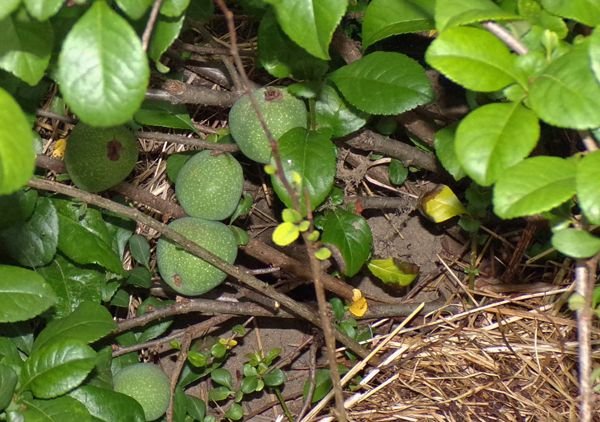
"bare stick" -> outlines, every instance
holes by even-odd
[[[149,132],[144,131],[135,133],[137,137],[143,139],[149,139],[164,142],[168,142],[216,151],[229,152],[235,152],[239,151],[239,147],[235,144],[220,144],[203,140],[201,139],[188,137],[183,135],[170,134],[159,132]]]
[[[520,55],[524,55],[528,53],[528,48],[524,45],[502,26],[494,22],[489,21],[482,24],[487,30],[493,34],[503,42],[511,49],[516,53]]]
[[[279,303],[293,313],[320,327],[321,323],[319,319],[310,308],[278,292],[274,288],[251,275],[246,273],[239,268],[224,261],[209,251],[162,223],[146,215],[137,209],[122,205],[108,199],[56,182],[40,179],[33,179],[28,182],[29,186],[36,189],[54,192],[76,198],[85,202],[116,213],[152,228],[187,251],[198,257],[253,289],[264,294]],[[367,355],[368,351],[354,340],[338,330],[334,334],[339,341],[359,356],[363,357]]]
[[[162,4],[162,0],[155,0],[152,7],[145,29],[142,36],[142,46],[144,51],[147,51],[149,44],[152,32],[157,20],[160,9]]]

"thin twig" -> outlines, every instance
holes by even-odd
[[[196,138],[192,138],[187,136],[174,134],[170,134],[159,132],[152,132],[142,131],[136,133],[136,137],[143,139],[149,139],[157,141],[174,143],[184,145],[210,150],[225,152],[236,152],[240,150],[237,144],[223,144],[211,142]]]
[[[198,257],[253,289],[262,293],[279,303],[289,311],[320,327],[322,323],[312,310],[303,304],[297,302],[285,295],[278,292],[272,287],[237,267],[224,261],[212,253],[166,225],[146,215],[137,209],[125,206],[105,198],[56,182],[40,179],[31,179],[27,185],[33,188],[58,193],[78,199],[86,203],[108,210],[147,226],[162,234],[167,239],[177,244],[187,251]],[[354,340],[337,329],[334,334],[338,340],[359,356],[364,357],[369,353]]]
[[[142,46],[144,51],[147,51],[151,37],[153,29],[156,23],[162,3],[162,0],[155,0],[152,7],[147,23],[142,36]]]
[[[508,31],[500,25],[494,22],[489,21],[482,23],[483,27],[493,34],[503,42],[511,49],[516,53],[520,55],[524,55],[528,53],[528,48],[517,39]]]

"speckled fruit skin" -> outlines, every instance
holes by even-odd
[[[147,421],[153,421],[161,417],[166,411],[169,403],[170,393],[170,385],[169,380],[165,373],[157,366],[153,364],[143,363],[139,363],[121,369],[113,378],[114,391],[124,394],[133,398],[142,406]]]
[[[222,220],[230,216],[235,210],[241,197],[244,181],[242,167],[232,155],[227,153],[215,155],[212,151],[205,150],[191,157],[181,169],[177,177],[175,187],[178,200],[188,215],[209,220]]]
[[[173,243],[161,238],[157,244],[157,260],[159,273],[165,282],[174,290],[184,296],[195,296],[203,294],[215,288],[225,280],[226,274],[203,260],[183,250]],[[191,217],[185,217],[176,220],[169,224],[169,227],[182,234],[232,265],[237,255],[237,241],[231,230],[224,223]]]
[[[285,89],[274,87],[267,87],[256,90],[252,93],[274,138],[278,139],[289,130],[296,127],[307,128],[307,111],[304,102],[288,93]],[[267,137],[253,108],[248,94],[239,98],[231,109],[229,115],[229,126],[231,134],[245,156],[259,163],[269,163],[271,155],[271,148]]]
[[[74,128],[67,142],[64,159],[67,170],[74,184],[84,190],[91,192],[99,192],[110,188],[120,183],[131,173],[138,159],[138,151],[136,138],[129,129],[123,126],[104,128],[96,128],[79,123]]]

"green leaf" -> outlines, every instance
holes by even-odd
[[[15,322],[8,324],[0,324],[0,361],[12,367],[16,372],[20,372],[22,361],[19,350],[28,356],[30,353],[33,342],[33,333],[34,329],[28,320],[27,322]]]
[[[41,276],[34,272],[20,267],[0,265],[0,322],[13,322],[26,320],[34,317],[46,310],[56,302],[56,297],[52,289],[44,280]]]
[[[34,211],[38,196],[37,191],[33,189],[23,189],[9,195],[0,195],[0,230],[15,225],[21,224],[30,218]]]
[[[419,267],[412,263],[396,261],[394,258],[389,258],[385,259],[380,259],[372,260],[368,263],[368,267],[372,274],[374,275],[384,283],[393,286],[408,286],[415,280],[419,273]]]
[[[0,238],[1,246],[6,252],[10,256],[21,265],[35,267],[46,265],[52,260],[55,255],[58,242],[59,231],[57,214],[55,208],[50,200],[44,197],[40,197],[37,202],[35,210],[30,219],[23,223],[0,231]]]
[[[373,241],[371,230],[369,226],[364,218],[342,209],[337,209],[326,213],[323,217],[322,224],[322,235],[321,240],[325,243],[335,246],[341,255],[343,263],[342,273],[350,277],[354,275],[359,271],[370,255]]]
[[[331,74],[331,78],[346,99],[356,107],[368,113],[385,115],[398,114],[429,102],[434,99],[434,95],[429,80],[420,64],[414,60],[400,53],[384,52],[374,52],[348,65],[342,67]]]
[[[203,421],[206,414],[206,405],[204,401],[196,397],[190,395],[186,395],[186,401],[187,413],[193,418],[198,421]]]
[[[435,0],[373,0],[368,6],[365,12],[362,26],[363,48],[365,49],[369,46],[378,41],[394,35],[431,30],[434,26],[433,17],[435,4]]]
[[[240,390],[245,394],[250,394],[256,391],[256,390],[258,386],[258,382],[259,380],[257,376],[255,376],[249,375],[251,376],[246,376],[244,377],[240,386]]]
[[[279,24],[290,39],[314,56],[325,60],[329,59],[328,49],[334,32],[346,10],[348,0],[264,0],[274,7]]]
[[[179,35],[183,26],[185,15],[182,15],[178,18],[171,18],[160,16],[159,17],[154,28],[148,50],[148,56],[156,62],[158,62],[162,56],[172,44]]]
[[[52,263],[45,267],[37,268],[36,271],[44,278],[54,291],[58,299],[54,309],[54,315],[59,318],[66,316],[79,306],[84,301],[88,301],[99,303],[102,298],[102,290],[106,284],[106,275],[88,267],[85,268],[76,266],[59,254]]]
[[[49,63],[52,51],[54,36],[52,26],[47,22],[39,22],[32,19],[23,10],[0,21],[0,68],[8,71],[32,86],[36,85],[42,78]]]
[[[25,6],[30,15],[40,21],[46,20],[55,15],[60,9],[64,2],[64,0],[24,0]]]
[[[61,397],[51,400],[24,400],[22,403],[24,409],[21,414],[24,421],[31,422],[91,422],[92,418],[84,406],[76,400],[70,397]]]
[[[127,280],[127,284],[147,289],[151,287],[152,283],[152,275],[148,269],[142,266],[138,266],[133,268],[129,273]]]
[[[528,158],[516,165],[506,170],[504,174],[499,178],[495,186],[493,200],[495,213],[500,217],[506,219],[537,214],[551,209],[570,199],[575,193],[575,179],[577,167],[575,162],[556,157],[538,156],[539,157]]]
[[[453,176],[456,181],[462,179],[466,175],[461,166],[455,151],[455,141],[456,125],[452,125],[444,128],[436,132],[434,141],[435,151],[438,158],[445,170]]]
[[[36,397],[43,398],[52,398],[66,393],[79,385],[87,376],[94,366],[96,353],[93,349],[81,341],[73,339],[63,339],[51,343],[45,347],[33,352],[25,363],[21,376],[21,391],[31,390]]]
[[[150,246],[148,241],[145,237],[135,234],[129,238],[129,246],[131,254],[137,263],[143,265],[147,268],[149,268],[150,250]]]
[[[402,162],[393,158],[390,163],[388,168],[389,178],[391,183],[398,186],[404,183],[408,175],[408,168],[404,166]]]
[[[9,15],[18,8],[21,2],[21,0],[5,0],[1,2],[0,3],[0,19],[2,19],[7,16]]]
[[[168,330],[172,323],[172,319],[163,319],[159,322],[155,322],[145,326],[144,330],[139,335],[137,339],[138,344],[151,340],[160,336]],[[167,300],[161,300],[155,297],[151,296],[144,300],[136,310],[136,315],[141,316],[153,311],[173,305],[175,301]]]
[[[189,5],[191,0],[165,0],[160,10],[160,14],[170,17],[178,17],[183,14]]]
[[[62,94],[66,102],[83,121],[94,126],[112,126],[121,124],[130,120],[143,101],[149,78],[149,71],[147,59],[138,36],[125,20],[114,11],[103,1],[96,1],[72,28],[63,43],[59,58],[57,75]]]
[[[193,0],[190,4],[186,12],[186,18],[193,20],[200,23],[206,23],[213,17],[214,13],[214,4],[212,0]]]
[[[600,224],[600,151],[595,151],[585,156],[579,161],[578,166],[576,180],[577,197],[580,207],[587,218],[592,224]]]
[[[304,199],[304,191],[308,194],[311,206],[313,210],[325,200],[333,186],[336,169],[336,149],[330,138],[331,131],[327,129],[314,131],[309,131],[303,128],[294,128],[284,134],[279,141],[279,151],[284,173],[288,181],[292,181],[292,173],[295,172],[300,175],[302,179],[300,187],[300,210],[303,216],[307,212]],[[292,200],[282,182],[276,175],[272,175],[271,179],[273,187],[277,195],[288,208],[293,208]]]
[[[452,26],[464,25],[479,22],[494,20],[494,21],[509,20],[517,20],[521,18],[517,15],[512,14],[502,9],[491,0],[454,0],[450,1],[437,1],[435,9],[435,20],[437,29],[440,31]]]
[[[529,97],[529,104],[541,119],[552,125],[578,129],[594,128],[600,126],[600,86],[591,68],[590,58],[588,52],[588,43],[585,42],[574,46],[572,50],[549,64],[534,81],[530,88]]]
[[[600,238],[594,236],[588,232],[583,230],[567,228],[555,232],[552,237],[552,246],[565,255],[574,258],[589,258],[600,252]]]
[[[594,0],[542,0],[543,7],[552,14],[581,22],[588,26],[595,26],[600,24],[600,4]]]
[[[18,378],[14,370],[9,366],[0,362],[0,411],[4,410],[8,406],[11,401],[12,397],[15,390]]]
[[[182,153],[177,153],[170,155],[167,159],[167,176],[171,182],[175,183],[178,174],[181,169],[185,164],[193,155],[197,154],[197,151],[187,151]]]
[[[26,184],[33,174],[35,158],[35,154],[33,146],[34,137],[29,124],[24,114],[19,106],[15,101],[10,94],[0,87],[0,195],[6,195],[14,192]]]
[[[600,30],[596,30],[589,38],[589,56],[592,70],[595,76],[597,81],[600,81]]]
[[[209,399],[217,402],[220,401],[224,400],[230,397],[233,392],[228,388],[226,387],[215,387],[217,388],[210,389],[208,393]]]
[[[312,397],[310,399],[313,404],[321,400],[332,388],[332,384],[331,377],[329,369],[317,369],[315,376],[315,386]],[[310,379],[305,382],[303,389],[303,396],[306,401],[308,394],[310,383]]]
[[[124,394],[90,385],[85,385],[71,392],[70,396],[83,404],[91,415],[99,420],[106,422],[122,421],[141,422],[145,422],[145,418],[143,409],[139,403],[134,399]]]
[[[80,264],[98,264],[116,274],[120,274],[124,273],[120,258],[108,244],[92,230],[88,227],[82,226],[79,221],[73,219],[63,214],[59,213],[58,217],[59,223],[59,230],[58,247],[67,257]]]
[[[316,120],[318,128],[327,127],[332,129],[334,138],[343,137],[362,128],[366,123],[369,115],[357,109],[351,105],[345,102],[336,89],[329,83],[324,85],[315,104]]]
[[[232,389],[233,380],[231,373],[227,370],[223,368],[217,368],[211,372],[211,377],[212,381],[219,385]]]
[[[111,332],[116,328],[116,324],[108,310],[102,305],[91,302],[83,302],[73,312],[64,318],[52,320],[40,333],[33,344],[33,350],[34,352],[54,341],[65,339],[74,339],[86,343],[91,343],[102,338]]]
[[[467,115],[461,122],[456,130],[455,147],[455,153],[462,168],[474,181],[483,186],[490,186],[504,173],[507,168],[513,166],[529,155],[536,145],[540,134],[540,127],[536,114],[518,103],[491,103],[478,108]]]
[[[268,12],[261,20],[258,33],[258,54],[259,60],[264,69],[273,76],[277,78],[291,77],[301,80],[317,80],[323,76],[328,70],[328,63],[324,60],[317,58],[306,51],[290,40],[282,31],[277,23],[273,14]]]
[[[129,17],[134,20],[138,20],[144,15],[153,2],[153,0],[116,0],[118,7]]]
[[[277,387],[282,385],[285,381],[285,374],[280,368],[275,368],[264,375],[263,379],[266,386],[271,387]]]
[[[482,29],[467,27],[457,27],[442,32],[432,43],[426,51],[426,61],[434,68],[455,82],[471,90],[486,92],[496,91],[516,82],[520,79],[517,75],[515,63],[515,56],[511,54],[509,50],[500,40],[490,33]]]
[[[241,420],[243,418],[244,414],[242,406],[238,403],[232,403],[230,407],[226,411],[224,416],[228,419],[235,421]]]
[[[134,120],[141,125],[148,126],[154,126],[175,129],[182,129],[197,132],[197,129],[191,119],[185,105],[181,104],[176,105],[164,102],[154,101],[145,101],[140,109],[134,114]],[[173,156],[177,156],[181,154],[171,154],[169,159]],[[197,151],[192,152],[197,153]]]

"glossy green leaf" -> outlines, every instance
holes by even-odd
[[[91,415],[101,421],[108,422],[120,421],[145,422],[144,412],[140,404],[134,399],[124,394],[90,385],[85,385],[71,392],[70,396],[83,404]]]
[[[181,104],[175,105],[165,102],[149,101],[145,101],[139,110],[134,114],[134,120],[141,125],[148,126],[154,126],[175,129],[182,129],[197,132],[197,129],[193,123],[185,106]],[[168,157],[171,158],[172,156],[180,154],[174,154]]]
[[[21,224],[30,218],[34,211],[38,196],[37,191],[33,189],[23,189],[9,195],[0,195],[0,230],[15,225]]]
[[[333,132],[333,137],[337,138],[345,136],[362,128],[367,122],[369,115],[357,109],[353,106],[347,103],[340,95],[334,86],[325,83],[315,103],[316,120],[318,128],[325,127],[330,128]]]
[[[518,78],[515,63],[515,56],[510,53],[508,47],[492,34],[482,29],[467,27],[458,27],[449,29],[441,33],[432,43],[427,50],[426,59],[427,63],[453,81],[469,89],[477,91],[488,92],[499,90],[510,84],[517,82]]]
[[[460,180],[466,175],[464,170],[462,168],[455,150],[455,140],[456,126],[449,126],[436,132],[434,141],[435,151],[438,158],[445,170],[453,176],[456,181]]]
[[[566,18],[578,21],[592,27],[600,24],[600,4],[595,0],[542,0],[542,4],[545,9],[553,14]]]
[[[65,0],[24,0],[25,6],[30,15],[40,21],[44,21],[53,16],[59,11]]]
[[[341,255],[342,262],[337,262],[343,266],[341,269],[346,276],[353,276],[358,272],[370,256],[373,240],[371,230],[367,222],[363,217],[342,209],[337,209],[326,213],[323,217],[322,223],[322,234],[321,239],[323,243],[332,245],[338,250]]]
[[[331,74],[331,78],[346,99],[356,107],[368,113],[385,115],[398,114],[429,102],[433,99],[434,95],[429,80],[420,64],[414,60],[400,53],[384,52],[374,52],[348,65],[342,67]]]
[[[275,368],[264,375],[263,379],[266,386],[271,387],[277,387],[282,385],[285,381],[285,374],[280,368]]]
[[[437,29],[440,31],[452,26],[464,25],[479,22],[487,21],[516,20],[521,18],[517,15],[512,14],[504,10],[491,0],[454,0],[450,1],[436,1],[435,14],[435,21]]]
[[[121,261],[119,257],[109,245],[90,228],[82,226],[79,221],[59,213],[58,217],[59,223],[59,230],[58,247],[67,257],[80,264],[97,264],[107,269],[116,274],[123,273]]]
[[[168,17],[178,17],[182,15],[185,11],[189,5],[191,0],[164,0],[160,10],[161,14]]]
[[[59,254],[52,263],[47,266],[35,269],[39,274],[46,279],[47,283],[52,287],[57,297],[57,302],[54,308],[54,313],[56,317],[60,318],[68,315],[80,305],[83,301],[88,301],[99,303],[102,298],[102,290],[106,284],[106,275],[102,272],[97,271],[88,267],[79,267]]]
[[[112,126],[121,124],[130,120],[143,101],[149,78],[149,69],[147,59],[138,36],[125,19],[120,16],[103,1],[96,1],[72,28],[63,43],[59,58],[57,75],[61,91],[66,102],[83,121],[94,126]]]
[[[364,17],[362,26],[363,48],[365,49],[369,46],[378,41],[394,35],[431,30],[434,26],[433,17],[435,4],[435,0],[373,0],[367,7]]]
[[[536,145],[540,135],[540,127],[536,114],[530,110],[517,103],[491,103],[478,108],[467,115],[461,122],[456,130],[455,147],[455,153],[462,168],[474,181],[483,186],[490,186],[504,173],[507,168],[513,166],[529,155]]]
[[[398,261],[393,258],[387,258],[385,259],[375,259],[370,261],[368,264],[369,271],[385,284],[393,286],[408,286],[415,280],[419,273],[419,267],[414,264],[406,262]]]
[[[0,19],[2,19],[7,16],[9,15],[18,8],[21,2],[21,0],[5,0],[1,2],[0,3]]]
[[[552,246],[565,255],[574,258],[589,258],[600,252],[600,238],[594,236],[588,232],[583,230],[567,228],[555,232],[552,237]]]
[[[40,332],[33,345],[33,351],[38,350],[52,342],[63,339],[74,339],[86,343],[91,343],[107,335],[116,328],[116,324],[108,310],[102,305],[87,301],[81,303],[72,313],[63,318],[53,320]]]
[[[185,15],[182,15],[178,18],[171,18],[160,16],[157,20],[155,27],[153,31],[148,50],[148,56],[156,62],[158,62],[161,57],[178,37],[182,29]]]
[[[332,384],[331,377],[329,369],[317,369],[315,373],[314,381],[315,385],[311,399],[311,403],[316,403],[322,399],[332,388]],[[308,393],[311,380],[310,379],[305,382],[303,389],[303,396],[306,400]]]
[[[0,322],[13,322],[26,320],[34,317],[46,310],[56,302],[56,297],[52,289],[39,274],[27,269],[19,267],[4,265],[0,265]]]
[[[329,46],[334,32],[346,10],[348,0],[264,0],[273,6],[280,26],[290,39],[314,56],[325,60],[329,59]]]
[[[225,387],[217,387],[209,390],[208,395],[210,400],[217,401],[221,401],[226,399],[230,397],[233,393],[229,388]]]
[[[197,151],[187,151],[187,152],[172,154],[167,158],[167,176],[171,182],[175,183],[178,174],[181,169],[185,164],[193,155],[197,154]]]
[[[594,224],[600,224],[600,151],[595,151],[585,156],[578,164],[576,183],[577,196],[579,205],[587,219]]]
[[[31,390],[36,397],[43,398],[52,398],[66,393],[79,385],[84,380],[95,365],[95,351],[83,342],[75,339],[62,339],[51,343],[33,352],[25,363],[21,376],[21,391]]]
[[[0,21],[0,68],[8,71],[32,86],[37,84],[42,78],[49,63],[52,51],[54,36],[52,26],[47,22],[41,22],[34,20],[23,10]]]
[[[129,240],[129,246],[131,254],[137,263],[143,265],[147,268],[149,267],[150,251],[150,246],[148,240],[144,237],[135,233]]]
[[[9,404],[13,396],[17,383],[18,379],[17,375],[13,369],[9,366],[0,362],[0,411],[4,410]]]
[[[589,38],[589,56],[592,70],[595,76],[597,81],[600,81],[600,30],[596,30]]]
[[[0,195],[4,195],[13,193],[26,184],[33,174],[35,157],[33,145],[34,138],[28,122],[21,109],[12,96],[0,87]]]
[[[115,0],[118,6],[126,15],[132,19],[136,20],[141,18],[151,6],[154,0]]]
[[[142,266],[138,266],[130,270],[128,276],[127,280],[127,284],[147,289],[151,287],[152,283],[152,275],[148,269]]]
[[[275,77],[280,78],[291,77],[301,80],[317,80],[323,76],[328,69],[328,62],[318,58],[310,54],[292,41],[283,32],[277,23],[273,14],[269,13],[261,19],[258,34],[258,55],[260,63],[266,71]]]
[[[498,179],[494,189],[494,212],[500,217],[506,219],[532,215],[551,210],[568,200],[576,193],[575,181],[577,166],[575,162],[556,157],[539,156],[525,159],[518,164],[506,170],[504,174]]]
[[[294,128],[283,135],[279,141],[279,153],[283,165],[283,169],[288,181],[292,181],[292,173],[295,172],[301,176],[300,192],[306,192],[309,197],[311,206],[313,210],[325,200],[333,185],[336,169],[336,149],[330,139],[331,132],[327,129],[315,131],[309,131],[303,128]],[[277,175],[272,175],[271,179],[273,187],[277,195],[289,209],[293,206],[290,196]],[[301,214],[306,215],[305,202],[301,200]],[[298,196],[303,199],[303,193]]]
[[[204,416],[206,415],[206,405],[204,401],[196,397],[190,395],[186,395],[186,402],[187,412],[190,416],[196,420],[200,421],[204,420]]]
[[[529,96],[529,104],[542,120],[555,126],[579,129],[594,128],[600,126],[600,86],[591,68],[590,59],[588,52],[589,43],[585,42],[574,46],[572,50],[555,60],[538,75],[531,86]]]
[[[0,362],[4,363],[12,367],[16,372],[20,372],[22,361],[20,351],[26,355],[30,354],[31,349],[33,342],[33,335],[34,329],[30,321],[24,321],[20,322],[15,322],[8,324],[0,324]]]
[[[137,339],[138,344],[157,338],[166,332],[170,327],[172,323],[172,319],[165,318],[158,322],[154,322],[145,326],[143,330],[139,335]],[[158,309],[167,307],[173,305],[175,301],[167,300],[161,300],[155,297],[151,296],[144,300],[136,310],[136,315],[141,316],[154,311]]]
[[[34,212],[30,218],[25,222],[0,231],[0,236],[1,248],[12,258],[20,264],[25,266],[34,267],[42,266],[48,264],[52,260],[56,253],[59,234],[58,217],[55,209],[52,203],[48,198],[40,197],[37,202]]]
[[[76,400],[70,397],[66,396],[48,400],[31,400],[27,399],[22,402],[23,406],[23,411],[19,414],[24,418],[23,420],[29,422],[92,422],[92,418],[84,406]]]
[[[229,388],[229,389],[233,388],[233,381],[231,373],[227,370],[223,368],[217,368],[211,372],[211,377],[212,381],[219,385],[221,385]]]

